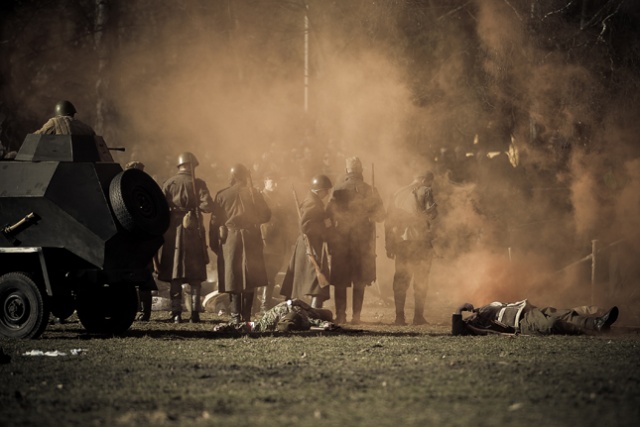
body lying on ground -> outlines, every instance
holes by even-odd
[[[525,299],[514,303],[493,302],[480,308],[474,308],[472,304],[466,303],[460,306],[452,316],[452,335],[484,335],[500,333],[509,334],[544,335],[558,334],[563,335],[576,335],[590,333],[606,332],[617,319],[619,312],[617,307],[613,307],[599,317],[593,316],[586,316],[573,309],[559,309],[552,307],[538,308]],[[473,312],[469,317],[463,319],[462,311]]]
[[[330,310],[318,308],[313,308],[305,302],[299,299],[294,298],[280,303],[267,311],[264,314],[259,320],[247,322],[231,322],[218,325],[214,328],[214,332],[238,332],[242,333],[255,332],[272,332],[305,331],[314,328],[325,330],[333,330],[338,327],[332,322],[333,316]]]

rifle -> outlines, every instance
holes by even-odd
[[[196,223],[198,234],[200,238],[205,264],[208,264],[210,260],[209,259],[205,236],[204,231],[201,226],[201,213],[199,207],[199,200],[198,193],[196,189],[196,184],[195,167],[191,161],[190,166],[192,181],[192,189],[193,189],[195,205]]]
[[[301,219],[302,219],[299,202],[295,188],[292,183],[292,189],[298,215],[300,232],[305,243],[306,249],[306,253],[315,269],[319,284],[322,289],[330,284],[326,276],[322,272],[320,266],[317,261],[315,257],[314,252],[311,246],[307,235],[303,232],[302,227]]]

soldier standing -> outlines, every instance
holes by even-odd
[[[250,321],[255,287],[265,286],[268,282],[264,261],[263,246],[260,229],[260,225],[270,220],[271,212],[260,192],[252,186],[250,172],[243,164],[237,164],[231,168],[230,186],[218,192],[215,198],[209,232],[211,249],[218,255],[217,263],[218,269],[218,291],[230,293],[230,309],[233,323]]]
[[[179,170],[176,175],[165,182],[163,190],[171,212],[171,221],[169,230],[165,233],[158,276],[159,280],[170,282],[171,318],[175,324],[182,322],[182,283],[190,284],[191,294],[190,302],[191,312],[190,322],[196,323],[200,321],[199,314],[201,310],[201,283],[207,279],[206,266],[209,261],[205,240],[202,213],[210,213],[213,208],[213,202],[206,184],[203,180],[195,178],[194,169],[199,165],[196,158],[191,152],[184,152],[178,156],[177,166]]]
[[[362,164],[358,156],[346,159],[346,174],[345,180],[335,186],[327,210],[334,228],[329,247],[332,261],[330,283],[334,286],[336,317],[336,324],[346,323],[347,288],[353,286],[352,323],[359,324],[365,289],[376,280],[375,243],[375,223],[383,221],[385,216],[383,203],[375,188],[364,182]]]
[[[413,324],[418,325],[425,324],[424,313],[424,306],[433,253],[431,240],[432,236],[431,223],[437,216],[437,205],[434,200],[431,186],[434,179],[434,174],[429,171],[417,176],[411,184],[400,189],[392,197],[387,210],[387,218],[385,224],[385,247],[388,257],[395,260],[395,270],[393,285],[396,314],[395,325],[406,325],[404,310],[407,291],[413,278],[415,308]]]
[[[311,179],[311,189],[307,196],[299,206],[301,234],[298,239],[282,285],[281,294],[290,299],[311,296],[311,307],[316,308],[322,308],[324,301],[330,298],[330,292],[327,279],[329,275],[328,255],[324,247],[329,229],[330,221],[326,212],[323,201],[328,195],[332,187],[330,179],[324,175],[317,175]]]
[[[41,128],[33,133],[38,134],[71,135],[95,135],[95,131],[88,125],[79,120],[74,117],[77,112],[75,107],[70,101],[62,100],[55,105],[54,112],[55,116],[47,121]]]

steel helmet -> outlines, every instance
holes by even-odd
[[[77,112],[74,106],[71,102],[66,100],[63,100],[58,102],[55,106],[55,115],[58,116],[72,116],[76,114]]]
[[[244,181],[249,177],[250,173],[248,169],[242,164],[238,163],[238,164],[233,165],[231,169],[230,170],[230,175],[232,180],[239,181]]]
[[[311,183],[311,189],[314,190],[329,190],[332,188],[332,184],[329,178],[325,175],[317,175],[312,178]]]
[[[198,161],[194,154],[190,152],[183,152],[178,156],[177,165],[178,167],[184,164],[190,163],[194,168],[199,165]]]

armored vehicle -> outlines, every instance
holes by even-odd
[[[169,208],[161,190],[150,176],[138,169],[123,170],[113,159],[103,139],[99,136],[28,134],[14,160],[0,161],[0,337],[36,338],[46,329],[50,315],[64,319],[75,312],[87,332],[114,334],[122,333],[129,329],[135,317],[138,305],[136,287],[154,288],[150,267],[154,255],[163,243],[163,235],[169,225]]]

